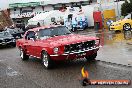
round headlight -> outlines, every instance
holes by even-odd
[[[100,40],[98,38],[96,41],[95,39],[95,44],[99,44],[100,42]]]
[[[60,48],[55,47],[57,48],[54,48],[54,52],[55,54],[58,53],[59,49]]]

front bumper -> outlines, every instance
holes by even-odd
[[[101,47],[103,46],[99,46],[97,47],[92,47],[88,49],[82,50],[77,51],[79,52],[67,52],[63,54],[59,55],[60,54],[50,55],[51,59],[56,60],[65,60],[72,59],[70,60],[77,58],[79,58],[91,55],[95,53],[99,50],[100,47]]]
[[[113,31],[122,30],[122,26],[120,25],[118,26],[110,26],[110,30]]]
[[[13,41],[10,41],[8,42],[1,42],[0,45],[7,45],[12,44],[17,42]]]

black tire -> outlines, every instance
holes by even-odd
[[[131,29],[131,25],[129,23],[125,23],[123,26],[123,30],[125,31]]]
[[[28,54],[27,56],[25,52],[22,48],[18,49],[20,50],[20,56],[22,60],[28,60],[29,58]]]
[[[11,45],[12,47],[16,47],[16,43],[12,43]]]
[[[42,51],[41,57],[42,59],[42,63],[46,69],[51,69],[53,66],[53,62],[50,57],[48,53],[46,51]]]
[[[91,61],[95,60],[96,56],[97,56],[97,52],[92,55],[84,57],[87,59],[87,61]]]
[[[124,38],[127,39],[127,40],[132,38],[132,34],[131,30],[127,30],[129,31],[124,31]]]

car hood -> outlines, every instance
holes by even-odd
[[[123,20],[119,20],[117,21],[112,23],[112,25],[116,25],[124,23],[130,20],[131,19],[121,19]]]
[[[44,42],[48,42],[47,43],[51,44],[51,46],[55,47],[65,45],[73,44],[77,43],[82,42],[93,40],[100,39],[96,37],[90,37],[85,35],[71,34],[69,35],[58,36],[50,38],[49,38],[45,40],[41,40]]]

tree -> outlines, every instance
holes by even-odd
[[[125,0],[125,4],[124,2],[121,6],[121,14],[122,16],[126,16],[127,14],[132,12],[132,0],[130,0],[130,2],[129,4],[127,0]]]

